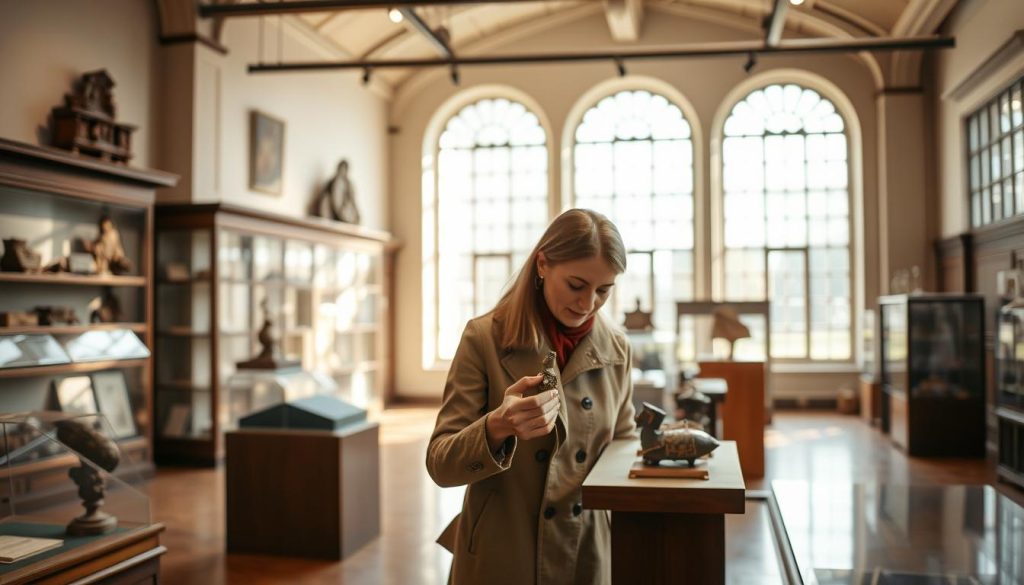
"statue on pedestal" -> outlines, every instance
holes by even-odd
[[[337,221],[354,224],[360,224],[360,215],[355,202],[353,188],[348,175],[348,163],[346,159],[342,159],[338,164],[335,174],[315,197],[311,206],[310,214],[317,217],[328,217]]]
[[[668,427],[661,426],[667,412],[645,401],[642,410],[636,415],[635,420],[641,431],[641,455],[645,465],[658,465],[661,460],[686,460],[692,468],[696,459],[714,451],[719,445],[718,441],[707,433],[692,427],[697,425],[690,420]]]
[[[733,360],[735,342],[739,339],[751,337],[749,329],[740,321],[738,314],[735,309],[729,306],[719,306],[713,311],[712,339],[722,338],[729,342],[729,360]]]
[[[105,479],[98,469],[85,460],[87,459],[108,472],[112,472],[119,465],[120,455],[115,443],[110,439],[82,421],[73,419],[56,422],[58,439],[80,455],[80,465],[69,470],[69,476],[79,487],[78,493],[86,510],[85,514],[74,519],[67,527],[67,535],[74,536],[100,535],[112,532],[117,526],[117,518],[99,510],[104,503],[105,489]]]
[[[273,323],[271,319],[267,300],[265,297],[261,303],[261,308],[264,314],[264,321],[257,338],[261,345],[261,352],[249,360],[237,362],[236,366],[240,369],[277,369],[292,368],[301,366],[301,362],[293,360],[286,360],[281,357],[277,347],[277,343],[273,336]]]

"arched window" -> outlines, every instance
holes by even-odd
[[[440,136],[437,147],[436,276],[435,280],[437,359],[452,359],[466,321],[489,310],[494,306],[510,277],[525,259],[549,222],[548,156],[545,132],[536,115],[519,103],[502,98],[482,99],[464,107],[449,120]]]
[[[727,300],[771,300],[771,349],[773,358],[821,360],[848,360],[852,358],[851,281],[851,229],[847,133],[845,124],[832,102],[814,91],[794,84],[775,84],[756,90],[734,106],[725,123],[723,145],[724,295]]]
[[[693,298],[694,252],[693,151],[690,126],[679,107],[661,95],[644,90],[618,92],[599,101],[585,113],[575,132],[574,169],[574,202],[577,207],[590,208],[607,215],[618,227],[629,253],[627,273],[618,279],[611,301],[611,317],[621,324],[624,312],[634,310],[638,298],[643,310],[652,311],[656,328],[665,331],[675,331],[675,301]]]

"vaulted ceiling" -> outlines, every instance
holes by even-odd
[[[643,39],[643,21],[669,14],[749,31],[751,39],[762,38],[766,20],[772,13],[775,0],[548,0],[494,3],[419,6],[413,10],[433,30],[443,27],[448,33],[448,44],[458,56],[484,53],[496,36],[506,36],[518,30],[529,30],[553,21],[567,22],[601,13],[606,17],[612,44],[626,48]],[[932,35],[956,4],[958,0],[804,0],[798,5],[787,5],[783,38],[896,38]],[[289,19],[337,51],[338,60],[384,60],[438,58],[437,47],[407,19],[392,23],[385,8],[300,12]],[[874,64],[876,78],[881,78],[883,69],[897,72],[884,83],[913,84],[919,68],[920,53],[904,51],[888,59],[881,68]],[[403,84],[414,71],[410,69],[380,71],[384,82],[393,89]],[[250,5],[260,2],[267,8],[275,3],[268,0],[210,0],[216,4]],[[178,0],[157,0],[162,4]]]

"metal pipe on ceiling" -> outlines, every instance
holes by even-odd
[[[410,25],[426,38],[444,58],[449,59],[455,58],[454,53],[448,44],[448,41],[426,23],[413,8],[402,6],[399,10],[405,19],[409,21]]]
[[[461,56],[453,58],[435,58],[380,60],[330,61],[254,64],[247,66],[250,73],[360,69],[419,68],[446,66],[467,66],[535,64],[609,61],[677,59],[760,55],[814,53],[831,53],[896,50],[925,50],[951,48],[955,46],[955,39],[946,37],[914,37],[906,38],[873,37],[853,39],[797,39],[781,41],[776,46],[768,46],[759,41],[702,44],[635,51],[596,51],[592,52],[511,54],[483,56]]]
[[[224,4],[200,4],[198,10],[200,17],[216,17],[220,18],[335,11],[341,10],[404,7],[487,4],[504,4],[528,2],[537,0],[297,0],[283,2]]]

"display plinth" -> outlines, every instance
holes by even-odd
[[[637,439],[614,441],[606,448],[582,485],[582,503],[585,508],[612,511],[612,583],[617,584],[645,583],[650,584],[688,582],[715,585],[725,584],[725,537],[724,514],[743,514],[745,509],[745,486],[735,441],[723,441],[708,462],[709,479],[642,478],[629,480],[628,475],[640,444]]]
[[[229,553],[265,554],[339,560],[349,555],[380,534],[379,424],[369,421],[332,432],[277,429],[243,429],[226,433],[226,474],[227,548]]]
[[[765,407],[765,364],[761,362],[715,361],[699,362],[700,377],[721,378],[727,380],[728,394],[721,407],[722,431],[722,439],[736,441],[745,479],[764,478],[764,429],[766,420]]]

